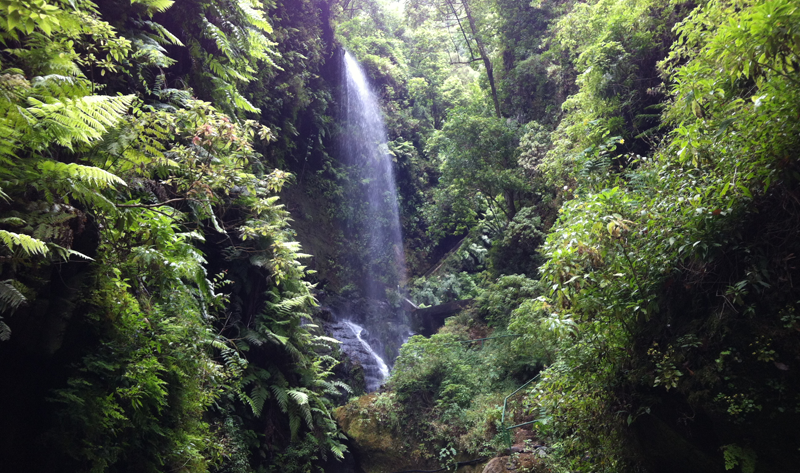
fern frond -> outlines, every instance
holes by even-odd
[[[239,93],[237,87],[217,77],[213,77],[212,80],[218,93],[224,96],[227,103],[234,105],[233,109],[239,109],[254,113],[260,113],[260,110],[254,106],[244,97]],[[251,80],[245,76],[241,76],[237,71],[236,75],[243,77],[247,81]]]
[[[179,46],[184,46],[180,39],[174,35],[162,25],[156,22],[148,21],[136,21],[135,24],[140,27],[145,26],[151,29],[155,33],[162,44],[169,44]]]
[[[240,334],[242,338],[251,344],[257,346],[261,346],[268,341],[257,332],[243,327],[241,334]]]
[[[27,225],[26,221],[18,217],[8,217],[0,219],[0,224],[14,226],[19,227]],[[2,191],[0,191],[0,194],[2,194]]]
[[[81,182],[74,181],[65,181],[66,184],[72,184],[69,187],[65,186],[60,190],[59,197],[62,198],[68,197],[79,201],[87,206],[91,206],[110,211],[114,211],[116,208],[113,202],[97,191],[97,189],[88,187]],[[49,195],[47,199],[53,200],[54,195]],[[50,189],[44,189],[46,194],[50,193]]]
[[[294,441],[298,436],[302,420],[296,415],[290,415],[290,419],[289,419],[291,439]]]
[[[269,393],[266,388],[259,384],[252,389],[250,396],[252,402],[251,407],[255,416],[258,417],[260,416],[264,405],[269,396]]]
[[[303,360],[304,356],[303,352],[302,352],[295,347],[292,343],[286,343],[285,345],[285,349],[294,360],[297,361]]]
[[[44,93],[44,95],[61,99],[66,98],[72,98],[85,96],[89,94],[91,90],[91,82],[83,78],[57,74],[50,74],[50,75],[34,77],[31,81],[32,91],[34,94],[39,93]]]
[[[229,92],[233,102],[236,106],[236,108],[249,112],[254,113],[260,113],[260,109],[256,107],[248,100],[244,96],[240,94],[236,88],[232,88]]]
[[[149,36],[141,36],[132,41],[136,51],[131,58],[146,66],[151,66],[160,68],[173,66],[177,61],[168,56],[166,51],[159,42],[158,38]]]
[[[176,105],[182,107],[186,107],[192,99],[190,91],[181,89],[169,88],[163,90],[159,96],[160,99]]]
[[[340,460],[344,458],[344,452],[347,451],[347,447],[343,444],[335,441],[331,439],[328,445],[331,452]]]
[[[152,91],[156,96],[160,96],[164,87],[166,83],[166,77],[163,73],[157,75],[155,79],[152,87]]]
[[[347,393],[352,394],[353,392],[352,388],[347,384],[341,381],[332,381],[330,384],[336,387],[338,387],[344,389]]]
[[[31,256],[38,255],[45,255],[50,251],[43,241],[36,239],[24,234],[20,234],[9,232],[4,230],[0,230],[0,240],[7,246],[13,250],[16,246],[21,247],[24,253]]]
[[[240,0],[234,4],[236,4],[247,22],[259,29],[267,33],[272,33],[272,27],[266,19],[263,11],[255,9],[247,0]]]
[[[71,149],[74,143],[88,143],[100,139],[107,131],[118,123],[126,113],[135,98],[133,95],[115,97],[107,96],[87,96],[75,99],[50,100],[46,103],[32,97],[28,97],[28,107],[19,111],[22,117],[26,119],[35,130],[45,134],[45,138],[49,138],[61,145]]]
[[[204,17],[202,20],[206,36],[214,41],[217,47],[227,58],[232,59],[238,56],[238,52],[233,49],[227,37],[223,31]]]
[[[9,279],[4,281],[0,281],[0,312],[4,312],[10,310],[14,310],[27,301],[25,297],[13,284],[13,280]]]
[[[113,174],[97,167],[80,165],[75,163],[66,164],[56,161],[48,160],[40,162],[37,166],[44,177],[59,180],[75,180],[89,184],[98,189],[105,189],[116,185],[127,186],[124,180]]]
[[[10,327],[4,322],[3,322],[0,317],[0,341],[6,341],[10,339],[11,331]]]
[[[174,0],[131,0],[131,4],[141,4],[147,7],[150,16],[157,12],[163,12],[170,8],[174,4]]]
[[[57,245],[53,245],[54,251],[59,257],[65,261],[69,260],[70,256],[77,256],[82,259],[89,261],[94,261],[94,259],[84,254],[71,249],[65,248]]]
[[[296,389],[292,389],[287,391],[289,395],[295,402],[299,407],[304,419],[308,425],[309,429],[313,429],[313,420],[310,406],[309,401],[309,396],[305,393]]]
[[[266,268],[270,268],[272,263],[272,259],[267,254],[263,253],[257,253],[249,258],[249,263],[257,267]]]
[[[331,337],[323,336],[315,336],[314,340],[336,344],[341,344],[342,342],[341,341]],[[326,344],[321,344],[326,346],[328,345]]]
[[[270,387],[277,402],[282,412],[288,413],[289,398],[288,395],[287,390],[277,385],[272,384]]]
[[[287,392],[298,405],[307,405],[309,401],[309,398],[307,394],[301,391],[297,390],[288,390]]]
[[[237,80],[247,82],[251,81],[251,77],[242,74],[232,67],[223,64],[214,57],[209,55],[205,64],[216,77],[216,84],[221,89],[225,89],[232,87],[226,80]]]

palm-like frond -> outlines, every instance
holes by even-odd
[[[173,34],[162,25],[156,22],[143,20],[134,21],[135,26],[146,27],[153,31],[158,41],[162,44],[168,44],[180,46],[184,46],[180,39]]]
[[[125,181],[113,174],[97,167],[81,165],[74,163],[67,164],[55,161],[48,160],[46,161],[41,161],[37,166],[44,179],[78,181],[89,185],[97,189],[104,189],[118,185],[126,186]]]
[[[270,388],[282,412],[288,413],[289,399],[287,390],[284,388],[273,383]]]
[[[96,95],[64,100],[49,99],[45,102],[33,97],[28,97],[27,101],[29,106],[25,109],[19,108],[20,116],[28,122],[35,133],[43,135],[38,142],[45,143],[52,140],[63,146],[71,149],[74,144],[81,143],[89,143],[100,139],[111,127],[116,126],[128,110],[134,99],[133,95],[112,97]]]
[[[174,4],[174,0],[132,0],[131,3],[136,5],[136,3],[144,5],[148,8],[148,13],[152,16],[153,13],[159,12],[163,12],[170,8]]]
[[[64,99],[87,96],[91,90],[91,82],[83,78],[58,74],[51,74],[49,75],[34,77],[31,81],[31,94],[35,96],[46,97],[50,97],[58,99]]]
[[[0,341],[6,341],[10,338],[11,332],[11,330],[9,326],[0,318]]]
[[[0,240],[8,247],[13,250],[17,247],[21,248],[25,254],[30,256],[39,255],[43,256],[47,254],[49,250],[45,242],[24,234],[19,234],[3,230],[0,230]]]
[[[25,302],[27,300],[23,294],[13,285],[13,280],[9,279],[9,280],[0,281],[0,312],[4,312],[15,309]]]

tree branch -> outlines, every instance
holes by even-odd
[[[460,18],[455,10],[455,6],[448,0],[446,3],[450,6],[464,38],[470,53],[470,57],[474,59],[474,54],[471,47],[470,40],[469,40],[461,22]]]
[[[174,202],[178,202],[191,201],[200,202],[195,199],[181,198],[175,198],[162,202],[154,204],[117,204],[116,207],[121,208],[154,208],[166,205]]]
[[[450,63],[451,65],[458,64],[462,64],[467,65],[477,61],[481,61],[483,59],[479,58],[473,58],[468,61],[452,61],[451,59]]]

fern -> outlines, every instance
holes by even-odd
[[[34,229],[31,235],[32,237],[43,241],[60,240],[71,240],[72,230],[66,223],[79,215],[74,208],[67,206],[69,210],[65,212],[55,211],[47,212],[42,219]],[[2,219],[5,220],[15,220],[13,219]]]
[[[344,452],[348,450],[345,445],[339,442],[333,441],[331,438],[328,443],[328,446],[331,452],[339,459],[344,459]]]
[[[134,24],[139,27],[147,27],[155,33],[155,37],[160,43],[165,45],[169,44],[179,46],[184,46],[180,39],[174,35],[162,25],[156,22],[139,20],[140,21],[134,21]]]
[[[115,175],[97,167],[80,165],[75,163],[67,164],[49,160],[38,162],[37,167],[41,179],[32,185],[45,193],[46,199],[51,202],[71,199],[75,199],[85,204],[112,211],[116,208],[113,203],[99,192],[100,191],[118,186],[126,186],[126,182]]]
[[[91,90],[91,82],[83,78],[56,74],[34,77],[31,81],[32,91],[33,95],[43,95],[45,97],[49,97],[61,99],[80,97],[88,95]]]
[[[251,392],[250,397],[252,400],[251,407],[255,416],[258,417],[260,416],[264,405],[269,396],[269,392],[266,388],[259,384],[259,385],[254,386]]]
[[[255,9],[247,0],[240,0],[234,4],[236,5],[247,22],[259,29],[267,33],[272,33],[272,27],[266,19],[263,11]]]
[[[264,344],[267,340],[259,333],[255,331],[245,328],[243,328],[240,335],[242,338],[251,344],[256,346],[260,346]]]
[[[313,429],[313,419],[309,402],[309,396],[304,392],[296,389],[292,389],[287,391],[288,395],[293,399],[298,406],[309,429]]]
[[[186,107],[192,99],[190,92],[182,89],[167,88],[160,91],[159,95],[158,95],[160,99],[180,107]]]
[[[212,73],[216,75],[215,82],[219,90],[227,90],[234,87],[226,81],[231,80],[236,80],[246,82],[252,81],[252,76],[242,74],[235,69],[223,64],[217,59],[209,55],[205,64]]]
[[[344,390],[349,394],[353,394],[353,391],[351,387],[347,384],[341,381],[332,381],[334,382],[327,383],[325,384],[329,384],[334,387],[343,389]]]
[[[137,38],[133,41],[136,51],[130,58],[139,62],[145,66],[150,66],[160,68],[164,68],[169,67],[177,63],[177,61],[169,57],[165,48],[159,44],[158,38],[147,35]],[[146,82],[143,76],[139,75],[143,82]]]
[[[52,202],[61,199],[68,202],[70,198],[77,200],[85,205],[99,208],[111,212],[115,211],[115,206],[113,202],[100,193],[95,188],[87,187],[80,182],[74,181],[64,181],[55,184],[61,184],[61,187],[56,189],[58,192],[58,196],[52,195],[51,189],[44,189],[48,200]],[[70,183],[72,185],[67,187]]]
[[[297,349],[293,343],[286,343],[285,348],[288,354],[296,361],[300,361],[304,359],[305,355],[301,351]]]
[[[94,261],[94,259],[84,254],[74,250],[67,248],[62,247],[58,245],[53,245],[53,250],[61,259],[65,261],[69,260],[71,256],[76,256],[87,261]]]
[[[309,399],[307,394],[301,391],[295,390],[287,390],[288,395],[292,397],[298,405],[308,405]]]
[[[4,218],[0,218],[0,224],[13,226],[20,227],[27,225],[26,221],[18,217],[8,217]]]
[[[3,321],[1,317],[0,318],[0,341],[6,341],[10,339],[11,334],[11,330],[9,326]]]
[[[0,239],[5,245],[13,250],[16,247],[21,247],[24,253],[29,256],[39,255],[43,256],[47,254],[49,250],[45,242],[31,237],[27,235],[14,233],[3,230],[0,230]]]
[[[287,390],[277,385],[273,384],[270,387],[277,402],[282,412],[288,413],[289,399]]]
[[[225,33],[205,18],[203,18],[203,24],[207,37],[213,39],[218,48],[227,58],[232,59],[238,56],[240,54],[233,49]]]
[[[49,99],[46,103],[31,96],[27,99],[29,106],[25,109],[20,109],[20,114],[38,132],[44,135],[38,142],[46,143],[49,138],[70,149],[77,143],[89,143],[100,139],[111,127],[116,126],[126,113],[135,98],[133,95],[115,97],[105,96],[87,96],[75,99],[65,99],[61,100]]]
[[[147,7],[150,16],[157,12],[163,12],[170,8],[174,4],[174,0],[131,0],[131,4],[141,4]]]
[[[115,175],[97,167],[86,166],[73,163],[67,164],[55,161],[41,161],[37,166],[44,178],[60,180],[76,180],[84,183],[88,183],[98,189],[104,189],[112,187],[116,185],[127,186],[124,180]]]
[[[0,312],[13,311],[28,300],[25,297],[13,284],[14,280],[8,279],[10,280],[0,281]]]
[[[289,421],[291,438],[293,441],[296,440],[301,426],[302,420],[301,418],[295,415],[290,415]]]
[[[254,106],[243,96],[239,92],[236,86],[219,77],[212,77],[212,81],[218,94],[225,97],[224,103],[232,104],[234,109],[240,109],[249,112],[256,113],[260,113],[260,110]],[[237,78],[241,77],[245,79],[249,79],[233,69],[229,68],[224,68],[225,75]],[[210,68],[213,66],[222,71],[222,65],[217,66],[213,63],[209,63]]]

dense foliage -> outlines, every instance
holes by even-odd
[[[339,411],[385,424],[404,455],[451,466],[466,458],[493,456],[514,442],[540,445],[534,469],[563,472],[794,471],[800,462],[796,444],[800,407],[796,256],[799,252],[800,6],[792,0],[589,0],[417,0],[401,3],[374,0],[92,1],[0,0],[0,374],[6,384],[0,446],[5,467],[21,471],[308,471],[344,457],[346,439],[330,414],[351,390],[335,373],[359,373],[350,361],[336,369],[341,354],[313,314],[317,294],[336,294],[375,312],[400,310],[405,294],[422,307],[470,298],[471,304],[430,338],[415,336],[402,348],[384,392],[351,402]],[[409,275],[407,287],[388,288],[389,301],[358,300],[364,236],[347,234],[347,224],[367,215],[345,199],[360,182],[335,145],[344,132],[337,107],[343,47],[360,60],[381,99],[396,174]],[[511,400],[504,418],[503,399],[530,380]]]
[[[0,104],[2,198],[0,238],[3,242],[0,333],[5,385],[2,400],[12,414],[3,420],[4,467],[22,471],[304,471],[317,459],[342,456],[345,449],[329,411],[345,386],[329,378],[336,361],[329,356],[332,342],[307,322],[315,302],[289,218],[277,195],[292,175],[270,166],[255,149],[268,147],[276,132],[245,115],[260,111],[244,95],[257,74],[280,68],[267,10],[257,1],[224,3],[155,1],[121,2],[12,2],[2,4],[2,94]]]
[[[421,152],[430,159],[438,182],[426,192],[425,215],[429,239],[459,244],[412,285],[417,302],[431,304],[476,297],[476,309],[453,319],[431,340],[412,339],[402,352],[387,393],[374,401],[376,412],[390,412],[416,441],[433,441],[426,454],[432,458],[454,446],[460,453],[486,454],[501,446],[503,435],[495,410],[499,399],[540,370],[539,381],[524,395],[525,410],[515,413],[516,420],[537,419],[533,433],[543,445],[541,467],[556,471],[791,471],[800,461],[790,439],[796,437],[798,380],[793,366],[798,358],[795,308],[797,193],[798,6],[791,1],[703,2],[597,0],[588,2],[481,2],[480,20],[493,71],[474,62],[475,76],[462,73],[463,65],[453,64],[439,94],[457,97],[428,135]],[[474,43],[457,26],[466,1],[440,4],[408,3],[406,33],[435,22],[455,38],[444,46],[452,64]],[[519,336],[498,348],[483,348],[454,341],[499,334]],[[492,81],[496,82],[500,113],[494,111]]]

